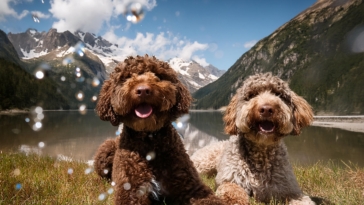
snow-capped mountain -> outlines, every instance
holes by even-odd
[[[51,29],[47,32],[39,32],[34,29],[28,29],[26,32],[17,34],[9,33],[8,37],[14,46],[20,58],[26,59],[41,58],[45,60],[64,59],[71,53],[75,52],[81,55],[86,55],[95,61],[93,62],[99,62],[103,65],[97,66],[105,69],[106,73],[104,72],[106,76],[112,71],[118,62],[122,61],[127,57],[127,53],[121,48],[119,48],[117,44],[113,44],[99,36],[88,32],[78,31],[74,33],[67,31],[58,33],[56,29]],[[168,61],[171,67],[177,71],[182,82],[187,86],[191,93],[204,86],[218,79],[225,71],[220,70],[211,65],[204,67],[194,61],[184,61],[178,58],[173,58]]]
[[[218,79],[224,72],[220,70],[219,70],[211,65],[210,64],[208,68],[202,66],[196,62],[194,61],[185,61],[179,58],[173,58],[168,61],[169,64],[178,74],[183,83],[187,86],[191,93],[208,84]]]

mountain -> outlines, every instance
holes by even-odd
[[[224,72],[224,71],[219,70],[213,66],[211,65],[204,67],[194,61],[185,61],[179,58],[173,58],[168,61],[167,61],[172,68],[178,73],[179,78],[182,82],[183,84],[187,86],[188,90],[192,93],[199,89],[200,88],[218,79]]]
[[[193,96],[197,101],[195,107],[204,109],[211,108],[217,109],[227,105],[235,91],[248,76],[260,72],[271,72],[289,82],[291,88],[297,93],[305,98],[313,107],[316,114],[364,114],[364,108],[364,18],[364,0],[319,0],[313,5],[279,28],[271,34],[261,40],[247,52],[242,55],[228,70],[224,75],[214,82],[196,91]]]
[[[73,64],[77,61],[79,67],[89,73],[93,73],[103,80],[107,78],[109,73],[111,73],[116,65],[126,57],[127,57],[123,49],[119,48],[117,44],[113,44],[99,36],[88,32],[77,31],[74,33],[67,31],[58,33],[56,29],[51,29],[47,32],[39,32],[34,29],[28,29],[26,32],[17,34],[9,33],[8,37],[14,46],[18,56],[27,62],[47,62],[55,67],[63,65],[65,59],[69,59],[69,54],[81,52],[82,56],[78,55],[77,59],[71,59]],[[183,61],[182,59],[172,58],[168,62],[178,73],[180,79],[188,88],[191,93],[204,86],[214,81],[225,72],[211,65],[204,67],[194,61]]]
[[[45,109],[49,109],[70,108],[64,97],[57,90],[57,88],[53,82],[49,79],[39,80],[22,68],[26,64],[23,64],[17,55],[15,49],[4,32],[0,29],[0,102],[0,110],[18,108],[22,109],[29,108],[33,106],[40,105]]]

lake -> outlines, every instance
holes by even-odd
[[[0,115],[0,151],[4,152],[11,151],[21,151],[27,153],[32,152],[57,157],[69,157],[79,160],[91,160],[97,148],[105,139],[116,137],[118,127],[114,127],[108,122],[100,120],[93,110],[89,110],[85,113],[81,113],[77,111],[43,111],[44,119],[41,120],[41,129],[34,128],[31,114]],[[326,162],[330,160],[336,161],[342,164],[351,162],[364,168],[364,133],[354,132],[333,128],[318,127],[312,126],[303,130],[301,136],[289,136],[284,139],[287,146],[291,161],[296,164],[307,165],[321,161]],[[197,112],[192,111],[189,115],[189,120],[178,130],[184,137],[184,141],[189,153],[193,153],[197,149],[215,141],[228,139],[228,136],[223,133],[222,113],[218,112]]]

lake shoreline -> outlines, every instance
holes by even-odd
[[[359,132],[364,133],[364,115],[347,115],[343,116],[314,116],[314,121],[311,126],[316,126],[342,129],[354,132]],[[0,111],[0,115],[12,115],[29,113],[30,111],[28,110],[13,109],[9,110],[2,110]],[[221,112],[221,110],[190,110],[190,112]],[[77,110],[46,110],[49,111],[79,111]]]

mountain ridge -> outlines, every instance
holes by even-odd
[[[356,0],[340,2],[331,0],[317,2],[312,6],[304,11],[269,35],[256,43],[250,50],[242,55],[219,79],[195,92],[193,96],[196,100],[195,109],[206,109],[210,108],[217,109],[227,105],[231,97],[247,76],[261,72],[271,72],[289,82],[292,89],[301,96],[305,97],[312,106],[317,114],[358,114],[364,112],[364,87],[359,79],[363,77],[364,61],[364,49],[355,53],[349,50],[353,45],[347,37],[356,30],[364,27],[364,6],[362,0]]]

